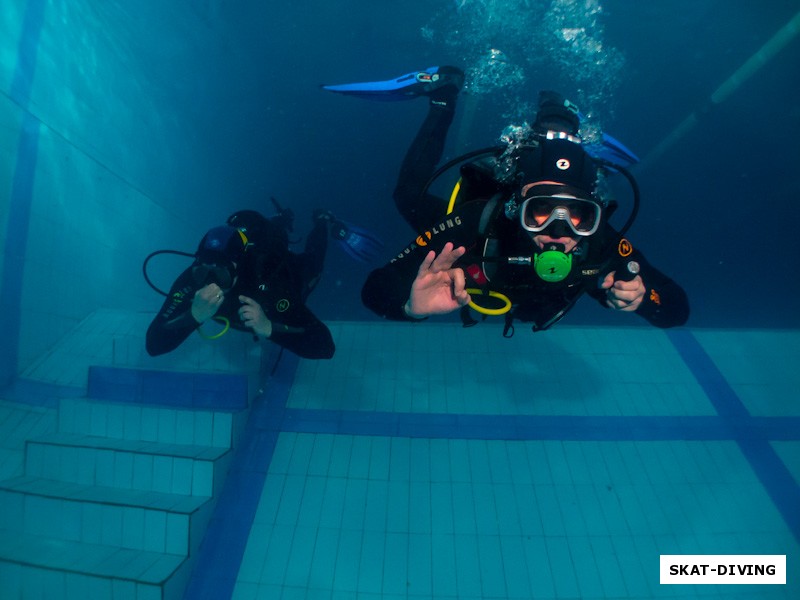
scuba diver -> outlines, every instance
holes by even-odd
[[[330,331],[306,306],[306,300],[320,279],[326,254],[328,236],[349,247],[347,252],[357,260],[366,261],[376,258],[381,242],[367,231],[336,219],[329,211],[318,210],[313,213],[313,227],[306,241],[304,253],[297,254],[289,250],[289,233],[293,228],[293,212],[282,208],[272,199],[278,211],[278,216],[268,218],[253,210],[242,210],[231,215],[223,226],[215,227],[206,233],[194,255],[177,251],[163,250],[152,253],[145,261],[143,268],[147,282],[167,298],[146,332],[146,350],[153,357],[175,349],[196,330],[209,339],[219,338],[231,328],[252,333],[256,341],[267,339],[305,358],[326,359],[333,357],[335,347]],[[194,256],[194,263],[178,276],[167,295],[155,287],[147,276],[147,262],[159,252]],[[216,334],[206,333],[200,326],[212,320],[218,325]]]
[[[437,169],[465,75],[459,68],[443,66],[414,72],[389,81],[323,86],[327,91],[379,100],[401,100],[423,96],[429,99],[429,112],[403,160],[393,198],[399,211],[419,236],[386,265],[371,272],[361,291],[364,305],[383,318],[414,321],[459,310],[464,327],[478,323],[469,307],[481,315],[501,315],[505,318],[504,337],[514,335],[514,319],[532,324],[532,331],[542,331],[557,323],[585,293],[609,309],[636,313],[654,326],[665,328],[685,324],[689,314],[688,298],[680,286],[653,266],[624,236],[637,214],[639,201],[638,185],[626,167],[638,161],[633,153],[609,135],[592,144],[584,143],[579,134],[581,116],[576,106],[555,92],[541,92],[535,124],[508,128],[501,138],[503,145],[468,153]],[[621,173],[629,182],[635,202],[625,225],[618,232],[608,223],[617,203],[606,198],[607,178]],[[460,164],[460,177],[448,201],[427,192],[441,174]]]

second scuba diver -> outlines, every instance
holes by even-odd
[[[506,145],[468,154],[436,171],[463,81],[463,73],[455,67],[434,67],[385,82],[323,86],[328,91],[376,99],[429,98],[429,111],[402,164],[394,198],[399,211],[419,236],[391,261],[370,274],[361,292],[364,304],[380,316],[395,320],[418,320],[459,310],[465,327],[477,323],[467,306],[484,315],[504,315],[504,337],[513,336],[515,319],[532,324],[533,331],[545,330],[562,318],[585,293],[609,309],[637,314],[656,327],[666,328],[685,324],[689,314],[688,298],[680,286],[652,265],[624,236],[638,210],[638,186],[625,167],[637,158],[609,135],[595,145],[584,144],[579,136],[580,118],[577,108],[554,92],[542,93],[534,126],[520,128],[505,135]],[[635,201],[629,220],[618,232],[608,222],[615,205],[600,193],[600,180],[614,173],[622,173],[631,185]],[[448,202],[427,192],[431,182],[449,166],[461,164],[461,177]]]
[[[282,210],[277,217],[267,218],[255,211],[243,210],[231,215],[224,226],[212,228],[203,238],[195,255],[195,262],[179,276],[172,286],[163,305],[149,327],[146,336],[146,350],[153,356],[173,351],[197,329],[207,338],[219,337],[230,328],[251,333],[257,341],[267,339],[305,358],[326,359],[333,357],[335,347],[330,331],[306,306],[306,299],[320,278],[327,247],[328,225],[335,222],[330,212],[315,211],[313,228],[307,239],[304,252],[298,255],[289,250],[287,229],[291,230],[292,211]],[[203,333],[201,325],[215,320],[216,333]]]

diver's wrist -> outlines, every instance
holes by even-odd
[[[403,312],[409,319],[417,321],[426,319],[428,315],[420,315],[416,314],[412,311],[411,304],[411,299],[409,298],[403,306]]]
[[[254,331],[260,338],[270,339],[273,331],[272,322],[267,319],[265,324]]]
[[[198,325],[202,325],[212,317],[214,314],[207,316],[203,313],[205,312],[198,309],[193,305],[190,310],[189,313],[191,317],[196,323]]]

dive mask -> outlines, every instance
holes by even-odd
[[[234,265],[225,260],[212,263],[202,263],[194,265],[191,272],[195,284],[198,289],[215,282],[222,290],[228,291],[232,288],[235,276],[234,271]]]
[[[541,233],[553,223],[562,222],[577,236],[583,237],[592,235],[596,232],[601,222],[602,210],[600,205],[596,201],[579,198],[565,194],[557,194],[544,196],[532,196],[524,199],[519,210],[520,223],[523,229],[532,233]]]

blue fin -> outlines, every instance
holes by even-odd
[[[384,248],[383,242],[374,234],[364,229],[346,222],[336,220],[333,224],[332,235],[334,239],[338,241],[343,250],[352,258],[357,261],[366,263],[373,262],[379,259]]]
[[[604,159],[613,164],[625,167],[629,167],[639,162],[640,159],[629,149],[615,138],[603,132],[601,142],[593,144],[588,144],[586,147],[587,152],[594,157]]]
[[[618,140],[606,133],[602,133],[601,141],[583,145],[585,149],[592,157],[606,160],[611,163],[627,168],[640,162],[640,158]],[[587,118],[579,111],[578,116],[582,124]]]
[[[332,92],[363,97],[367,99],[383,101],[395,101],[412,99],[421,95],[426,95],[447,84],[454,84],[459,88],[463,82],[463,73],[456,68],[434,66],[421,71],[411,72],[390,80],[332,85],[321,85],[322,89]]]

